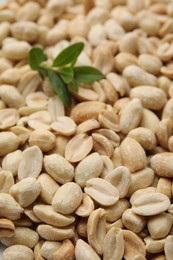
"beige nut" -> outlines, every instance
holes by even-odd
[[[156,174],[162,177],[166,177],[171,178],[173,173],[173,160],[172,162],[173,157],[173,153],[165,152],[163,153],[157,154],[152,157],[151,160],[150,165],[151,163],[151,167]]]
[[[118,201],[119,197],[119,193],[117,188],[115,187],[109,182],[103,179],[99,178],[95,178],[91,179],[86,182],[86,186],[84,189],[85,193],[87,193],[92,198],[100,204],[104,206],[109,206],[113,205]]]
[[[15,108],[19,108],[23,106],[24,106],[25,102],[24,98],[15,87],[10,85],[4,84],[2,86],[1,84],[0,91],[0,96],[2,100],[8,107]]]
[[[42,238],[46,240],[57,241],[61,241],[65,239],[72,238],[74,236],[74,232],[72,228],[58,228],[48,225],[47,225],[42,224],[38,226],[37,231],[38,233]]]
[[[102,171],[103,167],[103,163],[99,154],[97,153],[92,153],[86,157],[76,166],[75,171],[75,182],[81,186],[83,188],[85,187],[87,179],[88,180],[94,178],[99,177]]]
[[[83,195],[83,199],[81,205],[76,209],[75,214],[81,217],[88,217],[94,209],[94,203],[92,199],[88,195],[84,193]]]
[[[90,119],[88,120],[87,120],[77,126],[76,130],[76,134],[85,133],[86,133],[90,131],[94,130],[100,127],[100,126],[99,122],[95,119]]]
[[[0,237],[12,237],[14,234],[15,227],[12,221],[9,220],[4,218],[0,218]]]
[[[23,213],[23,209],[21,207],[14,199],[10,194],[2,193],[0,193],[0,217],[4,217],[9,219],[11,220],[15,220],[19,219],[21,214]]]
[[[73,137],[72,138],[67,144],[65,150],[65,157],[69,162],[73,163],[78,162],[85,158],[89,153],[92,150],[93,146],[93,141],[92,137],[84,133],[85,134],[79,134]]]
[[[40,250],[40,252],[41,256],[45,258],[46,259],[51,260],[53,259],[53,255],[55,251],[59,248],[60,248],[61,244],[61,242],[49,241],[45,241],[42,246]]]
[[[89,244],[95,249],[98,254],[102,254],[103,252],[103,246],[104,238],[106,234],[106,223],[105,212],[103,209],[99,208],[99,209],[94,210],[91,214],[88,219],[87,226],[87,232]]]
[[[144,244],[141,238],[136,234],[131,231],[127,230],[123,230],[124,243],[125,247],[124,255],[125,259],[129,260],[134,259],[133,257],[137,256],[135,255],[140,255],[144,257],[145,257],[146,253],[145,245]]]
[[[40,198],[46,203],[51,205],[52,201],[52,199],[54,195],[59,187],[58,183],[50,176],[48,174],[44,173],[42,174],[38,177],[38,181],[40,182],[41,186]]]
[[[7,260],[11,259],[16,260],[20,260],[25,259],[30,260],[34,260],[34,258],[33,251],[28,247],[24,245],[15,245],[11,246],[4,250],[2,258],[2,260]]]
[[[146,224],[146,220],[144,216],[141,216],[136,214],[131,210],[133,209],[128,209],[124,211],[122,215],[122,222],[127,229],[135,233],[138,233],[142,231]]]
[[[25,1],[23,5],[21,6],[16,15],[16,20],[19,21],[36,21],[39,16],[40,12],[40,8],[41,8],[39,4],[39,3],[33,1],[27,2]]]
[[[1,109],[0,112],[0,129],[3,130],[4,130],[15,125],[17,122],[19,118],[19,114],[17,110],[12,108],[7,108],[9,109]]]
[[[168,140],[172,133],[172,128],[173,126],[171,120],[168,118],[164,118],[166,119],[162,119],[159,123],[159,125],[156,133],[157,139],[159,143],[162,147],[167,149],[168,147]]]
[[[147,224],[148,230],[150,234],[150,236],[154,239],[161,239],[166,237],[169,233],[173,223],[173,220],[171,215],[167,213],[162,213],[155,216],[150,217],[148,220]]]
[[[21,161],[19,165],[18,172],[18,176],[19,180],[21,180],[28,177],[33,177],[37,178],[39,175],[42,169],[43,157],[41,150],[36,146],[32,146],[34,147],[30,147],[24,150],[21,157]]]
[[[122,133],[126,134],[130,132],[133,129],[139,126],[140,121],[141,121],[143,113],[143,108],[141,102],[138,98],[135,98],[133,99],[125,105],[121,112],[120,121],[120,128],[122,132]]]
[[[74,246],[72,242],[68,239],[67,239],[63,241],[61,246],[53,253],[53,260],[65,260],[69,259],[74,260]]]
[[[120,166],[118,167],[106,175],[105,180],[109,181],[109,182],[117,188],[119,192],[119,197],[121,198],[125,197],[127,193],[130,186],[131,180],[130,172],[129,172],[128,168],[127,168],[123,166]]]
[[[165,255],[167,260],[171,260],[172,258],[173,249],[172,248],[173,236],[171,235],[167,237],[165,241],[164,249]]]
[[[159,178],[157,185],[156,192],[162,193],[164,194],[169,198],[171,198],[172,194],[172,183],[170,179],[166,178]]]
[[[45,152],[49,151],[55,147],[56,142],[56,138],[54,134],[47,130],[41,129],[43,130],[36,130],[32,132],[28,141],[30,146],[35,146],[35,145],[39,147],[43,152]]]
[[[50,98],[49,97],[48,106],[48,111],[51,117],[52,121],[56,121],[58,115],[59,116],[64,116],[65,114],[65,109],[63,104],[61,100],[58,96],[54,96]],[[50,87],[52,90],[51,86]]]
[[[45,93],[41,91],[37,91],[39,92],[31,93],[30,94],[26,96],[26,104],[30,107],[42,107],[47,106],[48,102],[48,97],[44,94]]]
[[[134,171],[140,170],[146,167],[147,165],[147,158],[144,150],[140,144],[135,140],[129,137],[126,137],[121,144],[120,149],[121,147],[121,154],[124,166],[125,166],[132,172],[136,172]]]
[[[114,259],[121,260],[124,254],[124,240],[122,230],[118,228],[114,227],[107,232],[107,233],[104,239],[103,248],[103,258],[104,260],[108,260],[112,258]]]
[[[76,129],[76,125],[74,121],[69,117],[65,116],[58,116],[56,122],[54,122],[51,126],[52,129],[58,134],[64,135],[66,136],[70,136],[74,134]]]
[[[137,60],[136,56],[130,53],[120,52],[115,58],[115,66],[118,71],[122,72],[126,67],[131,65],[135,65],[137,64]]]
[[[10,193],[15,199],[19,204],[22,207],[26,207],[32,204],[36,199],[39,195],[41,191],[41,186],[40,182],[36,180],[37,179],[33,177],[30,177],[23,179],[11,187],[10,192]],[[28,195],[29,193],[29,197]]]
[[[16,151],[9,153],[5,156],[4,157],[2,161],[2,168],[3,170],[11,172],[14,175],[12,176],[16,176],[17,175],[17,171],[20,163],[22,152],[23,151],[17,150]]]
[[[130,202],[132,205],[134,201],[142,195],[150,193],[156,192],[156,187],[151,187],[153,186],[150,187],[149,185],[149,187],[136,190],[132,195],[130,198]]]
[[[135,200],[134,201],[132,205],[132,210],[137,214],[144,216],[149,216],[156,215],[165,211],[169,208],[170,204],[170,199],[169,201],[168,197],[161,193],[156,193],[150,193],[141,195],[140,197]]]
[[[103,128],[105,128],[118,132],[120,131],[119,120],[119,116],[113,111],[109,111],[105,109],[106,110],[101,110],[98,117],[98,120],[100,124]]]
[[[104,155],[110,157],[112,156],[113,152],[113,145],[109,139],[105,136],[101,134],[95,133],[92,134],[93,144],[93,149],[94,151],[99,153],[100,155]]]
[[[156,87],[152,86],[142,85],[144,86],[138,86],[132,89],[130,93],[130,97],[133,98],[139,98],[141,101],[143,106],[148,109],[155,110],[159,110],[163,108],[166,103],[167,100],[164,91]]]
[[[147,128],[154,132],[155,133],[156,133],[159,125],[159,119],[156,115],[155,113],[148,109],[143,109],[143,114],[142,119],[140,123],[140,126],[146,128]]]
[[[47,224],[52,225],[58,227],[64,227],[69,225],[75,221],[75,218],[73,216],[67,215],[63,215],[54,211],[54,210],[51,205],[38,204],[33,207],[34,214],[42,221]]]
[[[129,204],[128,200],[124,199],[120,199],[120,200],[116,202],[113,206],[105,207],[103,207],[105,211],[106,217],[106,221],[108,222],[112,222],[110,223],[117,221],[121,218],[124,211],[130,207],[130,202]]]
[[[0,170],[0,192],[3,193],[9,193],[10,188],[14,185],[14,179],[12,173],[9,171],[4,170]]]
[[[112,171],[113,171],[113,163],[111,159],[107,156],[101,155],[101,158],[103,162],[103,168],[102,172],[100,176],[101,176],[101,178],[105,179],[106,176]]]
[[[79,185],[73,182],[69,182],[65,184],[64,184],[58,189],[53,198],[52,203],[53,209],[57,212],[64,214],[70,214],[74,212],[78,207],[81,203],[82,199],[82,191]]]
[[[1,243],[2,243],[6,246],[11,246],[17,244],[26,246],[32,248],[36,245],[39,239],[39,237],[37,233],[31,229],[30,228],[20,227],[16,227],[15,230],[14,235],[12,237],[8,238],[2,238],[0,239]]]
[[[72,181],[72,180],[74,176],[74,167],[62,156],[58,154],[52,154],[44,157],[44,166],[47,173],[56,181],[62,184]]]
[[[81,239],[78,239],[75,247],[75,254],[76,260],[91,260],[89,259],[99,260],[101,259],[97,254],[95,251],[92,246],[91,246],[87,243]]]
[[[148,72],[152,74],[157,75],[160,71],[162,64],[162,63],[159,58],[153,55],[149,54],[141,54],[138,59],[138,62],[139,66],[140,66]]]
[[[132,130],[128,133],[128,137],[135,139],[145,150],[151,150],[155,148],[156,146],[156,138],[152,130],[148,129],[144,127],[140,127],[136,128]]]
[[[22,22],[17,22],[12,24],[11,31],[13,37],[19,40],[22,40],[30,43],[35,41],[38,36],[38,27],[36,23],[29,21],[20,21]]]
[[[97,101],[87,101],[89,102],[84,102],[80,103],[73,108],[70,115],[73,120],[78,124],[83,122],[89,119],[97,119],[98,115],[101,110],[105,108],[105,104],[101,102]]]
[[[164,249],[165,239],[161,239],[155,240],[153,239],[149,236],[145,237],[144,239],[146,246],[147,253],[148,252],[154,254],[163,252]]]
[[[29,52],[31,48],[30,44],[25,41],[14,41],[13,44],[9,43],[4,44],[2,48],[4,55],[7,58],[15,61],[25,59],[28,57]]]
[[[157,78],[153,75],[145,71],[141,68],[135,65],[130,65],[125,68],[123,72],[123,75],[131,86],[133,87],[145,85],[154,86],[158,85],[157,84]]]
[[[7,131],[5,131],[0,133],[0,156],[3,156],[18,149],[18,148],[20,144],[20,140],[14,133]]]

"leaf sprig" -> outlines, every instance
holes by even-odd
[[[44,79],[44,77],[48,76],[51,85],[56,94],[60,97],[66,108],[71,106],[71,92],[77,92],[80,84],[89,84],[94,82],[103,78],[104,76],[99,70],[93,67],[89,66],[74,66],[76,62],[78,57],[84,48],[84,43],[80,42],[71,45],[63,50],[54,60],[52,66],[46,66],[45,61],[49,60],[47,56],[41,48],[31,48],[29,55],[29,63],[32,70],[38,71],[39,75]]]

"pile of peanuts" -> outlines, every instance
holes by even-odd
[[[173,64],[173,2],[168,0],[41,0],[34,1],[23,0],[11,0],[0,6],[0,216],[0,242],[7,247],[3,253],[2,260],[117,260],[173,260],[173,205],[171,201],[173,194]],[[53,91],[47,78],[42,81],[37,72],[31,70],[28,64],[28,53],[33,46],[43,48],[51,61],[66,47],[75,42],[84,42],[85,46],[75,65],[87,65],[96,67],[104,73],[105,78],[90,85],[80,85],[78,93],[74,94],[71,109],[65,109],[63,103]]]

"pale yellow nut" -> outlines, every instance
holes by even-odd
[[[140,121],[140,126],[146,128],[147,128],[151,130],[152,130],[155,134],[157,130],[159,125],[159,119],[155,113],[148,109],[143,109],[143,114],[141,122]]]
[[[131,65],[127,67],[126,67],[123,72],[123,75],[131,86],[134,87],[143,85],[156,86],[157,84],[157,78],[153,75],[145,71],[141,68],[135,65]]]
[[[72,180],[74,176],[74,168],[71,163],[70,163],[62,156],[58,154],[51,154],[44,157],[44,166],[46,171],[53,179],[61,184],[63,184],[72,181]]]
[[[98,117],[98,120],[100,124],[103,128],[107,128],[114,131],[118,132],[120,131],[119,118],[117,114],[113,111],[109,111],[105,109],[103,110],[101,110]]]
[[[166,178],[159,178],[157,185],[156,193],[157,192],[165,194],[168,198],[171,198],[172,190],[172,183],[170,179]]]
[[[98,254],[102,254],[103,252],[103,246],[104,238],[106,234],[106,223],[105,212],[103,209],[99,208],[99,209],[94,210],[91,214],[88,219],[87,226],[87,233],[89,244],[95,249]]]
[[[161,193],[158,193],[154,192],[156,193],[151,193],[142,195],[133,202],[132,206],[132,210],[137,214],[144,216],[149,216],[156,215],[165,211],[169,208],[170,204],[170,201],[168,197]]]
[[[51,128],[57,133],[62,135],[69,136],[74,134],[76,129],[76,125],[74,121],[69,117],[65,116],[58,116],[56,121],[51,125]]]
[[[10,32],[10,24],[7,22],[1,22],[0,29],[0,43],[1,45],[3,41],[7,36],[8,38],[8,36]]]
[[[115,66],[117,70],[121,72],[128,66],[133,65],[137,65],[137,60],[136,56],[130,53],[120,52],[120,53],[116,55],[115,60]]]
[[[103,167],[103,163],[99,154],[97,153],[92,153],[86,157],[81,161],[79,163],[76,167],[75,170],[75,182],[81,186],[83,188],[85,187],[87,180],[94,178],[99,177],[102,171]]]
[[[156,174],[162,177],[166,177],[170,178],[172,177],[173,169],[173,162],[172,164],[173,153],[169,152],[162,152],[164,153],[157,154],[152,157],[151,160],[150,165],[151,163],[151,167]]]
[[[173,127],[171,120],[168,118],[164,118],[166,119],[162,119],[159,124],[156,134],[158,142],[159,142],[162,147],[167,149],[168,147],[168,140],[172,133],[172,125]]]
[[[100,155],[104,155],[110,157],[112,156],[113,152],[113,148],[114,148],[112,143],[111,142],[108,138],[101,134],[95,133],[92,134],[93,145],[93,149],[94,151],[99,153]]]
[[[29,138],[30,134],[30,130],[27,129],[27,128],[19,124],[20,120],[20,118],[17,123],[18,125],[12,127],[11,126],[9,130],[18,136],[20,140],[21,145],[25,143]],[[26,117],[25,119],[23,118],[21,119],[21,123],[22,125],[22,119],[23,121],[23,125],[25,125],[25,121]]]
[[[81,36],[85,38],[86,38],[89,30],[89,28],[88,24],[86,20],[86,16],[82,15],[83,14],[79,14],[69,23],[68,30],[68,35],[72,38],[76,36]]]
[[[41,129],[43,130],[36,130],[32,132],[30,136],[28,141],[30,146],[35,146],[35,145],[39,147],[43,152],[45,152],[49,151],[55,147],[56,143],[56,138],[54,134],[47,130]]]
[[[82,202],[78,208],[76,209],[75,214],[81,217],[88,217],[94,209],[95,205],[94,207],[94,203],[92,199],[88,195],[84,193],[83,195],[83,199]]]
[[[48,97],[43,93],[45,92],[37,91],[39,92],[30,93],[30,94],[26,96],[26,104],[31,107],[42,107],[47,106],[48,102]]]
[[[39,4],[39,3],[32,1],[28,2],[26,2],[21,6],[16,15],[16,20],[19,21],[36,21],[39,16],[40,12],[40,8],[41,8]]]
[[[40,205],[35,205],[33,208],[34,214],[42,221],[47,224],[52,225],[58,227],[63,227],[67,226],[71,224],[75,221],[75,218],[73,216],[69,215],[65,215],[58,213],[49,205],[39,204]]]
[[[82,239],[78,239],[75,247],[75,254],[76,260],[91,260],[89,259],[99,260],[101,259],[97,254],[93,248],[92,246],[91,246],[83,240]]]
[[[130,186],[131,178],[130,174],[129,169],[123,166],[120,166],[118,167],[106,175],[105,180],[109,181],[109,182],[117,188],[119,192],[119,197],[121,198],[125,197],[127,193]]]
[[[92,179],[91,179],[86,182],[86,186],[84,189],[84,191],[96,201],[100,204],[104,206],[109,206],[113,205],[118,201],[119,197],[119,193],[117,188],[112,185],[112,184],[105,180],[100,178],[94,178]]]
[[[16,227],[15,230],[14,235],[12,237],[8,238],[2,238],[0,239],[1,243],[2,243],[6,246],[10,246],[15,245],[17,244],[26,246],[30,248],[33,248],[37,243],[39,239],[39,237],[37,233],[31,229],[30,228],[20,227]]]
[[[18,168],[20,163],[22,152],[23,151],[17,150],[16,151],[9,153],[3,158],[2,163],[2,169],[8,171],[10,171],[13,175],[14,176],[18,175],[17,174]]]
[[[152,74],[157,75],[160,71],[162,64],[162,63],[159,58],[153,55],[149,54],[141,54],[138,59],[138,64],[144,69],[148,72]]]
[[[50,97],[48,103],[48,111],[52,120],[52,121],[56,121],[58,115],[59,116],[64,116],[65,114],[65,109],[63,104],[61,100],[58,96],[52,96],[54,97]]]
[[[52,205],[54,210],[57,212],[64,214],[70,214],[74,212],[79,206],[81,204],[83,195],[82,196],[82,191],[79,185],[73,182],[69,182],[67,183],[62,185],[57,191],[54,196],[52,200]]]
[[[94,132],[102,135],[106,137],[110,140],[114,147],[118,147],[120,143],[120,138],[118,134],[114,131],[110,129],[102,128],[103,129],[95,130]]]
[[[171,229],[173,222],[172,216],[170,214],[166,213],[162,213],[155,216],[150,217],[148,220],[147,224],[148,230],[150,234],[150,236],[154,239],[159,239],[166,238],[166,237],[169,233]]]
[[[149,14],[146,18],[145,14],[141,19],[140,18],[138,23],[140,28],[145,32],[146,32],[148,36],[157,36],[158,32],[159,34],[160,27],[160,23],[156,16],[155,16],[151,14]]]
[[[9,109],[1,109],[0,112],[0,129],[3,130],[15,125],[17,122],[19,118],[19,114],[17,110],[12,108],[7,108]]]
[[[125,105],[121,112],[120,121],[120,127],[121,131],[125,134],[129,133],[132,129],[134,129],[139,126],[139,124],[142,118],[143,110],[143,108],[140,99],[136,98],[134,98]]]
[[[157,192],[156,191],[156,187],[151,187],[153,186],[149,187],[151,186],[145,188],[139,189],[138,189],[131,195],[130,199],[130,203],[133,204],[134,201],[142,195],[149,193]]]
[[[37,24],[30,21],[20,21],[22,22],[17,22],[12,24],[11,31],[13,37],[19,40],[21,40],[31,43],[29,42],[33,42],[37,39],[38,35],[38,28]]]
[[[156,146],[156,138],[152,130],[151,130],[143,127],[140,127],[136,128],[130,131],[128,134],[129,137],[134,139],[138,142],[139,142],[142,147],[146,150],[151,150],[155,148]]]
[[[82,101],[95,101],[99,100],[100,102],[99,97],[97,93],[94,89],[91,89],[83,87],[79,87],[78,92],[73,93],[73,95],[77,100]],[[102,100],[101,102],[103,102]]]
[[[12,221],[9,220],[4,218],[0,218],[0,237],[12,237],[14,234],[15,226]]]
[[[131,210],[133,209],[128,209],[124,211],[122,217],[122,222],[127,229],[135,233],[138,233],[142,231],[146,224],[146,220],[144,216],[141,216],[136,214]]]
[[[53,253],[53,260],[59,260],[70,259],[74,259],[74,246],[72,242],[70,241],[72,240],[67,239],[63,241],[61,246]]]
[[[18,176],[19,180],[21,180],[28,177],[33,177],[37,178],[39,175],[42,169],[43,159],[43,155],[41,151],[37,146],[32,146],[34,147],[30,147],[24,150],[21,157],[21,161],[19,165],[18,172]]]
[[[66,39],[68,35],[68,31],[69,21],[68,21],[64,19],[60,20],[58,24],[57,24],[47,32],[46,39],[46,44],[48,45],[52,45],[50,46],[54,45],[61,40]],[[51,24],[50,21],[49,23]],[[49,17],[48,15],[47,17]]]
[[[3,193],[9,193],[10,188],[14,185],[14,181],[13,174],[9,171],[4,170],[0,170],[0,192]]]
[[[10,68],[3,72],[0,76],[0,82],[4,84],[14,85],[18,84],[19,81],[23,73],[23,71],[19,68],[15,67],[17,68]],[[13,86],[11,86],[11,90],[13,87],[13,92],[17,89],[15,88],[14,90]],[[11,95],[13,94],[11,93],[10,93]]]
[[[167,237],[165,241],[164,249],[165,255],[167,260],[171,260],[172,259],[173,249],[172,248],[173,236],[171,235]]]
[[[58,183],[50,176],[48,174],[44,173],[40,175],[39,174],[38,181],[39,181],[41,185],[41,189],[40,196],[42,200],[46,203],[51,205],[52,201],[52,199],[55,193],[59,187]]]
[[[53,255],[55,251],[59,248],[60,248],[61,244],[61,242],[49,241],[45,241],[42,246],[40,250],[40,252],[41,256],[49,260],[52,260],[53,259]]]
[[[72,110],[70,115],[73,120],[78,124],[83,122],[89,119],[97,119],[98,115],[101,110],[105,108],[105,104],[101,102],[95,101],[90,101],[86,102],[82,102],[76,105]]]
[[[14,22],[15,18],[15,15],[13,10],[7,9],[2,9],[0,12],[0,22],[6,22],[4,21],[9,22],[11,22],[9,23]]]
[[[0,156],[3,156],[18,149],[18,148],[20,144],[20,139],[13,133],[9,131],[4,131],[0,133]]]
[[[65,239],[72,238],[74,236],[74,232],[72,228],[57,228],[53,226],[42,224],[40,224],[37,229],[38,234],[44,239],[46,240],[57,241],[61,241]]]
[[[114,167],[113,168],[113,163],[111,159],[107,156],[103,155],[101,155],[101,157],[103,164],[103,169],[100,176],[101,176],[101,178],[105,179],[106,176],[112,171]]]
[[[106,32],[104,26],[101,24],[96,24],[92,26],[88,33],[88,38],[89,42],[92,46],[96,46],[100,43],[99,42],[106,39]]]
[[[30,44],[24,41],[16,41],[14,42],[12,43],[14,44],[8,43],[4,44],[2,48],[3,52],[5,57],[15,61],[24,59],[28,57],[29,52],[31,48]]]
[[[34,258],[33,251],[28,247],[24,245],[15,245],[11,246],[4,250],[2,258],[2,260],[7,260],[11,259],[16,260],[20,260],[25,259],[30,260],[34,260]]]
[[[142,255],[140,256],[145,257],[146,253],[146,251],[144,243],[140,237],[136,234],[131,231],[127,230],[123,230],[123,235],[125,248],[124,255],[125,259],[129,260],[134,259],[135,256],[138,255]]]
[[[26,207],[32,204],[36,199],[39,195],[41,191],[41,185],[36,179],[32,177],[28,177],[20,181],[11,187],[9,192],[15,199],[19,204],[22,207]],[[30,194],[30,196],[27,195]]]
[[[164,249],[165,239],[159,239],[155,240],[153,239],[149,236],[145,237],[144,239],[146,246],[146,248],[147,252],[154,254],[163,252]],[[161,259],[163,258],[159,258],[157,259]]]
[[[147,165],[147,158],[144,150],[140,144],[135,140],[129,137],[126,137],[121,144],[121,153],[124,166],[125,166],[132,172],[136,172],[134,171],[140,170],[146,167]]]
[[[111,72],[107,74],[106,77],[107,79],[115,89],[122,98],[123,95],[124,97],[129,87],[129,85],[127,81],[126,81],[124,77],[122,77],[119,75],[115,73]]]
[[[138,51],[138,38],[136,34],[137,33],[130,32],[126,34],[121,38],[121,40],[119,42],[119,46],[120,52],[128,53],[136,55]]]
[[[85,134],[79,134],[73,137],[67,144],[65,150],[65,157],[68,161],[72,163],[81,161],[83,159],[89,154],[93,147],[93,141],[92,137],[84,133]]]
[[[121,218],[124,211],[130,207],[130,202],[129,204],[128,200],[124,199],[121,199],[117,201],[114,205],[107,207],[108,206],[104,207],[103,207],[105,211],[106,219],[107,222],[112,222],[110,223],[117,221]]]
[[[118,260],[121,260],[123,255],[124,255],[124,240],[122,230],[118,228],[111,228],[107,233],[104,239],[103,250],[103,259],[105,260],[109,260],[110,258],[114,258]]]
[[[76,128],[76,134],[85,133],[86,133],[90,131],[94,130],[100,127],[100,126],[99,122],[95,119],[89,119],[79,124]]]

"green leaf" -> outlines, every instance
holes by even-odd
[[[88,84],[93,83],[93,82],[101,79],[104,78],[104,75],[97,69],[93,67],[87,66],[81,66],[79,67],[74,67],[74,81],[78,84],[85,83],[83,84]]]
[[[68,83],[72,82],[74,74],[72,67],[66,67],[62,68],[60,71],[59,69],[59,73],[63,81],[67,84],[70,84]]]
[[[74,65],[78,57],[82,51],[84,47],[84,43],[80,42],[81,43],[76,43],[71,45],[63,50],[55,59],[53,63],[53,67],[62,67],[68,65]]]
[[[68,88],[71,93],[75,93],[78,92],[79,88],[79,86],[73,79],[72,81],[68,86]]]
[[[42,62],[47,60],[48,58],[46,54],[45,54],[41,48],[32,48],[29,53],[29,62],[30,66],[32,69],[33,70],[38,70],[39,67]]]
[[[58,95],[63,102],[66,108],[70,107],[71,105],[71,98],[67,88],[65,84],[62,80],[56,73],[52,71],[48,71],[48,77],[51,85],[56,94]]]

